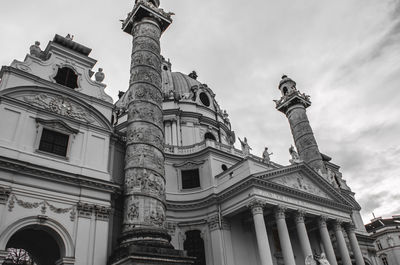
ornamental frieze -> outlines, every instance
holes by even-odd
[[[69,207],[65,208],[60,208],[56,207],[45,200],[37,202],[24,201],[24,200],[18,198],[16,195],[12,194],[8,202],[8,212],[12,212],[16,204],[21,207],[27,209],[35,209],[40,207],[41,214],[46,214],[48,208],[51,212],[53,212],[57,214],[62,214],[70,212],[70,220],[74,222],[76,215],[76,207],[74,206]]]
[[[135,128],[128,132],[126,137],[127,144],[142,143],[147,143],[153,145],[160,150],[163,150],[164,146],[164,142],[162,132],[159,128],[141,127],[136,127],[135,125]]]
[[[133,30],[133,36],[144,36],[152,38],[157,40],[158,39],[160,38],[160,31],[155,25],[149,24],[136,24],[136,25]]]
[[[34,96],[24,96],[23,99],[26,102],[38,107],[42,108],[46,110],[57,114],[63,116],[83,121],[87,123],[92,123],[96,121],[91,117],[88,112],[83,109],[82,107],[71,101],[67,98],[62,96],[50,95],[42,93]]]
[[[149,207],[145,209],[145,217],[144,219],[145,223],[150,224],[157,226],[163,226],[166,218],[165,215],[165,209],[163,205],[163,204],[158,201],[152,201]]]
[[[9,187],[4,187],[0,186],[0,204],[6,204],[8,200],[11,193],[11,188]]]

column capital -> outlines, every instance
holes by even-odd
[[[348,222],[344,224],[345,230],[348,233],[354,233],[356,229],[356,228],[353,222]]]
[[[253,215],[258,214],[263,214],[263,208],[264,208],[266,204],[263,200],[257,199],[255,199],[251,201],[247,204],[248,209],[249,208],[250,208]]]
[[[327,225],[327,220],[330,219],[326,216],[322,215],[323,216],[319,216],[318,220],[318,224],[320,228],[323,227],[325,227],[326,229]]]
[[[287,210],[287,208],[286,207],[282,205],[278,205],[275,209],[274,211],[275,213],[275,217],[277,220],[280,219],[285,219],[286,217],[285,213]]]
[[[335,231],[339,230],[342,231],[343,227],[342,228],[343,220],[337,219],[336,218],[333,222],[333,226],[334,230]]]
[[[295,213],[295,222],[298,223],[304,223],[305,216],[306,212],[304,210],[300,209]]]

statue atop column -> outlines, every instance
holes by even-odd
[[[241,144],[241,149],[242,151],[245,156],[249,156],[250,154],[250,150],[252,150],[252,149],[249,145],[247,141],[247,139],[245,136],[243,141],[238,137],[239,140]]]

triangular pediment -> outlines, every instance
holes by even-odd
[[[340,192],[315,171],[302,162],[301,164],[292,165],[287,167],[274,170],[258,174],[256,177],[264,180],[272,185],[272,186],[281,187],[290,193],[290,191],[298,197],[305,197],[309,198],[313,197],[317,200],[326,200],[343,205],[352,206],[340,193]]]
[[[292,173],[281,176],[275,178],[269,179],[269,181],[285,186],[291,188],[304,192],[328,199],[334,199],[316,183],[308,176],[300,172],[294,172]]]

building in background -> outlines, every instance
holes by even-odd
[[[132,73],[130,83],[143,85],[121,93],[116,104],[105,92],[103,69],[93,70],[96,60],[90,57],[91,49],[73,40],[69,35],[65,37],[56,35],[43,51],[38,42],[33,45],[23,61],[14,60],[10,66],[3,66],[0,73],[0,115],[2,122],[0,133],[0,261],[12,264],[22,260],[39,264],[66,264],[87,265],[126,264],[120,248],[137,244],[126,236],[128,230],[139,226],[151,229],[162,227],[167,231],[171,246],[178,250],[186,250],[189,256],[196,257],[195,265],[272,265],[312,264],[316,258],[323,264],[364,265],[377,265],[373,245],[361,219],[360,207],[337,166],[328,155],[321,154],[305,111],[311,104],[310,97],[299,91],[294,81],[286,76],[282,77],[277,90],[276,109],[287,116],[295,145],[289,148],[290,165],[280,165],[271,161],[267,148],[262,157],[253,155],[246,138],[240,139],[241,151],[233,147],[236,139],[227,111],[221,108],[211,88],[199,81],[196,73],[185,74],[172,71],[172,63],[152,52],[159,49],[156,42],[138,39],[132,54],[132,69],[139,65],[143,70]],[[138,1],[134,10],[144,10],[164,14],[157,1]],[[128,145],[146,142],[147,147],[136,147],[138,152],[126,152]],[[131,161],[141,173],[130,176],[126,171]],[[162,147],[160,154],[142,152],[149,146]],[[145,199],[137,201],[135,195],[156,200],[150,203]],[[148,123],[160,128],[156,131],[142,125]],[[158,35],[145,28],[139,33]],[[155,65],[160,73],[147,71]],[[142,126],[129,126],[138,119]],[[129,107],[135,101],[135,108]],[[156,110],[160,103],[162,110]]]
[[[391,218],[384,219],[381,217],[375,218],[371,220],[371,222],[365,225],[366,230],[374,240],[374,244],[376,249],[377,255],[378,260],[380,265],[400,265],[400,216],[396,215]]]

